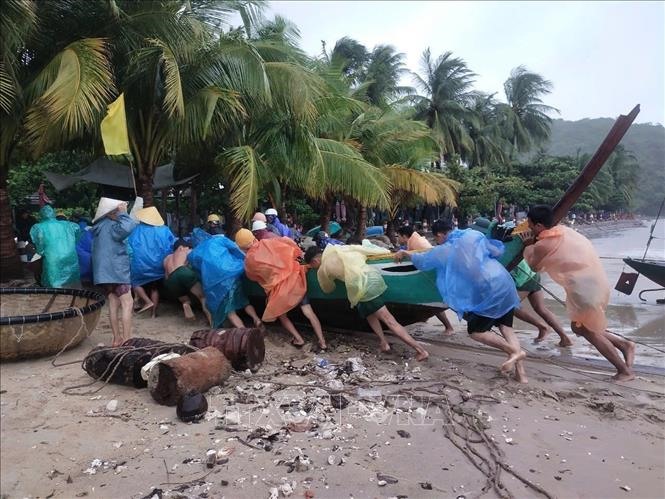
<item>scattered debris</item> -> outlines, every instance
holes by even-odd
[[[402,438],[403,438],[407,439],[411,437],[410,433],[404,430],[397,430],[397,434]]]
[[[630,492],[632,490],[630,486],[624,485],[620,486],[621,489],[625,491]]]
[[[378,472],[376,476],[378,481],[384,481],[389,484],[394,484],[398,483],[399,480],[397,478],[390,475],[379,473]]]
[[[427,490],[432,490],[433,488],[431,483],[427,482],[420,482],[420,485],[422,489]]]
[[[107,411],[112,412],[116,411],[118,406],[118,401],[116,400],[112,400],[107,403],[106,408]]]

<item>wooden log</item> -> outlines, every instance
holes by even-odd
[[[235,370],[240,371],[247,369],[256,371],[265,358],[265,347],[263,330],[256,328],[230,328],[228,329],[213,329],[196,331],[191,335],[190,345],[200,348],[212,346],[220,350],[231,363]]]
[[[161,362],[154,367],[150,372],[148,384],[153,399],[161,405],[175,406],[180,398],[187,393],[193,391],[204,392],[214,386],[222,385],[229,377],[232,371],[231,364],[219,350],[213,347],[207,347],[201,350],[173,359]]]

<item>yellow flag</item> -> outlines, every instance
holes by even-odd
[[[124,94],[121,94],[116,100],[108,106],[106,116],[101,123],[101,132],[106,155],[121,155],[130,153],[124,101]]]

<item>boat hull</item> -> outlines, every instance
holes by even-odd
[[[629,258],[623,258],[624,262],[629,266],[648,279],[661,286],[665,287],[665,261],[661,260],[636,260]]]
[[[423,272],[418,270],[409,262],[395,263],[391,257],[369,260],[368,264],[380,269],[388,289],[382,296],[387,306],[398,322],[404,325],[427,321],[431,317],[447,308],[442,300],[435,283],[436,277],[435,272]],[[313,308],[322,323],[331,328],[369,330],[367,322],[359,316],[355,308],[351,308],[347,296],[346,288],[343,282],[335,280],[335,289],[330,293],[324,293],[319,285],[315,270],[309,270],[307,274],[307,295]],[[265,305],[265,293],[258,284],[245,278],[245,289],[252,303],[261,313]],[[305,320],[299,310],[293,310],[294,318]]]

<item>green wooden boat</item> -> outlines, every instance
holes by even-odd
[[[398,321],[404,325],[426,321],[435,314],[447,308],[443,302],[435,283],[436,275],[433,271],[425,272],[419,271],[409,262],[396,263],[389,254],[384,258],[371,258],[367,263],[380,269],[388,288],[383,296],[388,307]],[[355,309],[351,309],[344,283],[340,281],[335,281],[336,287],[331,293],[324,293],[319,286],[315,270],[309,270],[307,275],[308,297],[321,322],[328,328],[353,329],[369,329],[367,322],[358,315]],[[255,282],[245,279],[245,289],[255,307],[261,312],[265,305],[265,294],[260,286]],[[299,311],[293,310],[294,317],[304,320]]]

